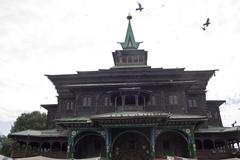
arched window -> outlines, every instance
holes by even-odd
[[[144,59],[143,56],[140,56],[139,58],[139,62],[142,63],[143,63]]]
[[[173,155],[181,157],[189,157],[189,152],[187,148],[188,144],[187,135],[184,134],[184,133],[176,131],[172,130],[174,131],[169,131],[163,132],[159,134],[156,140],[155,147],[155,151],[156,157],[162,157],[168,155]]]
[[[21,142],[19,142],[20,150],[25,150],[26,146],[27,146],[26,142],[19,141]]]
[[[135,105],[136,104],[135,99],[135,95],[127,95],[129,96],[125,96],[125,105]]]
[[[70,101],[66,102],[66,110],[69,110],[67,111],[72,110],[74,109],[74,102]]]
[[[109,97],[105,97],[104,100],[104,106],[112,106],[111,98]]]
[[[215,141],[215,147],[219,149],[223,148],[225,146],[225,142],[223,140],[219,139],[218,139],[216,140]]]
[[[49,152],[50,150],[50,143],[46,142],[44,142],[41,146],[41,152]]]
[[[120,96],[118,97],[117,98],[117,106],[121,106],[122,104],[122,97]]]
[[[202,148],[202,142],[200,140],[196,139],[195,141],[196,145],[196,149],[201,150]]]
[[[197,103],[196,99],[190,99],[189,98],[188,103],[189,108],[196,108],[197,107]]]
[[[76,137],[75,136],[76,140],[75,147],[74,158],[78,159],[94,157],[102,156],[104,157],[106,152],[106,148],[104,138],[100,135],[97,133],[85,133],[87,134],[80,135]]]
[[[126,63],[127,61],[127,57],[122,57],[122,63]]]
[[[132,63],[132,56],[128,56],[128,63]]]
[[[62,145],[62,152],[66,152],[67,150],[67,142],[64,142]]]
[[[138,96],[138,105],[139,105],[143,106],[144,104],[144,97],[142,96]]]
[[[205,139],[207,140],[204,140],[204,149],[213,149],[214,147],[213,141],[209,139]]]
[[[36,142],[32,142],[28,144],[31,146],[32,149],[32,152],[38,152],[39,145],[40,144]]]
[[[151,96],[151,103],[152,105],[156,105],[156,100],[155,96]]]
[[[83,97],[83,100],[82,105],[85,106],[91,106],[92,104],[92,97]]]
[[[59,142],[54,142],[52,145],[52,152],[59,152],[61,150],[61,146]]]
[[[178,104],[178,99],[177,95],[169,95],[169,103],[170,105],[174,105]]]
[[[138,63],[139,59],[138,60],[138,56],[134,56],[133,59],[134,57],[134,63]]]

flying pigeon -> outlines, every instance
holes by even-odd
[[[232,127],[234,127],[237,122],[235,120],[233,124],[232,122]]]
[[[203,26],[208,27],[210,23],[210,19],[208,17],[206,23],[203,24]]]
[[[140,12],[144,9],[140,3],[138,1],[138,8],[136,8],[136,12],[137,11],[139,10]]]
[[[203,25],[201,28],[204,30],[202,31],[205,31],[207,27],[208,27],[210,23],[210,19],[208,17],[207,20]]]

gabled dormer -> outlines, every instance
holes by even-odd
[[[124,42],[120,42],[122,49],[123,50],[117,50],[111,54],[113,54],[114,64],[116,65],[112,68],[120,68],[139,67],[150,67],[148,66],[147,65],[147,51],[137,49],[142,42],[136,42],[134,36],[132,28],[131,23],[132,16],[130,14],[128,17],[127,15],[128,22],[128,26],[126,35],[125,40]]]

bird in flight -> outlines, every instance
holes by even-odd
[[[138,1],[138,8],[136,8],[136,12],[137,11],[139,10],[140,12],[144,9],[140,3]]]
[[[232,127],[234,127],[237,122],[235,120],[233,124],[232,122]]]
[[[210,23],[210,19],[208,17],[207,20],[203,25],[203,26],[208,27]]]
[[[207,27],[211,24],[210,21],[210,19],[208,17],[207,20],[203,25],[201,28],[204,30],[202,31],[205,31]]]

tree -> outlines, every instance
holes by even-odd
[[[12,149],[13,140],[4,136],[0,136],[0,146],[1,144],[0,150],[0,154],[4,155],[5,156],[10,157]]]
[[[47,117],[46,113],[42,113],[38,111],[34,111],[30,113],[23,113],[18,117],[14,123],[14,124],[11,128],[11,133],[25,130],[29,129],[38,130],[42,130],[47,128],[46,121],[47,123]]]

